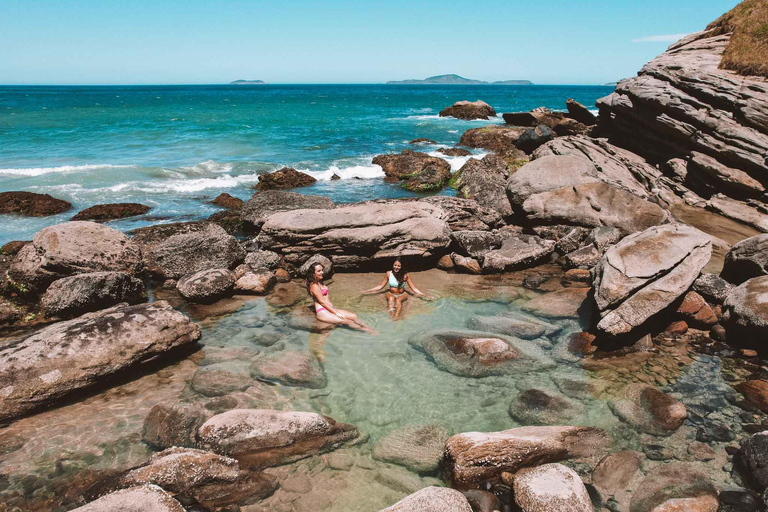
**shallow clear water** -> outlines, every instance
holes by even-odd
[[[735,393],[725,380],[720,357],[695,354],[684,343],[662,343],[659,353],[580,363],[564,349],[569,333],[579,331],[577,320],[551,320],[564,330],[549,340],[521,341],[526,346],[535,345],[543,358],[556,363],[548,370],[482,378],[466,378],[442,370],[425,354],[408,345],[408,338],[427,329],[463,328],[472,315],[496,315],[519,310],[540,294],[520,287],[522,276],[457,276],[434,270],[413,275],[420,288],[429,292],[429,301],[411,299],[402,322],[389,319],[382,296],[359,296],[357,291],[378,281],[378,274],[337,275],[329,286],[336,306],[357,312],[380,333],[375,336],[339,328],[324,336],[290,327],[292,315],[306,306],[306,295],[299,283],[282,284],[267,298],[238,297],[210,306],[185,308],[202,326],[201,351],[167,368],[96,395],[84,401],[21,420],[0,431],[0,499],[29,510],[66,510],[74,505],[60,506],[63,488],[80,493],[96,470],[123,470],[147,461],[151,451],[139,439],[144,417],[154,404],[181,401],[199,402],[215,412],[235,407],[258,407],[319,412],[355,425],[368,437],[366,442],[334,452],[350,461],[351,467],[336,470],[327,455],[268,470],[281,481],[309,479],[312,490],[297,492],[289,484],[263,503],[242,509],[248,512],[267,510],[377,511],[405,496],[411,488],[439,483],[439,473],[425,476],[371,458],[372,445],[393,430],[408,425],[437,424],[451,433],[502,430],[522,425],[509,414],[509,406],[518,392],[535,387],[568,397],[575,411],[560,423],[603,427],[614,440],[613,451],[659,445],[674,458],[691,461],[687,448],[700,426],[709,422],[726,423],[736,436],[732,443],[711,443],[718,455],[712,462],[692,462],[708,472],[720,488],[734,487],[734,480],[722,467],[726,463],[724,445],[738,442],[745,413],[726,400]],[[608,405],[619,388],[631,382],[650,382],[684,402],[691,417],[674,435],[665,438],[638,433],[615,416]],[[274,354],[296,351],[311,354],[322,362],[328,384],[320,390],[266,383],[250,378],[250,361],[233,347]],[[194,381],[196,373],[215,369],[231,373],[248,386],[244,391],[212,392]],[[567,380],[590,384],[591,393],[571,393]],[[257,340],[276,334],[280,339],[274,345],[263,347]],[[659,463],[648,460],[643,469]]]
[[[218,210],[207,202],[223,191],[246,200],[259,175],[287,165],[310,173],[322,181],[301,191],[325,195],[340,203],[413,195],[395,184],[384,184],[380,167],[370,164],[374,155],[412,149],[430,152],[457,143],[465,129],[503,120],[469,121],[438,117],[438,112],[458,100],[483,99],[501,112],[525,110],[541,106],[562,110],[569,96],[589,106],[612,91],[612,87],[588,86],[482,86],[270,85],[252,86],[0,87],[0,191],[25,190],[49,194],[73,202],[73,210],[53,217],[35,219],[0,216],[0,243],[28,238],[43,227],[69,219],[75,212],[94,204],[113,202],[140,202],[153,208],[142,218],[110,223],[119,229],[130,229],[159,221],[200,219]],[[420,136],[432,139],[438,144],[415,147],[407,142]],[[447,158],[457,170],[467,157]],[[335,172],[341,181],[328,181]]]

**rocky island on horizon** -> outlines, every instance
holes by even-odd
[[[402,84],[413,85],[534,85],[530,80],[509,80],[490,82],[479,80],[465,78],[455,74],[440,75],[432,76],[425,79],[409,79],[397,81],[387,81],[386,84],[394,84],[398,85]]]
[[[266,84],[266,82],[262,80],[249,80],[239,79],[241,80],[236,80],[229,83],[229,85],[262,85]]]

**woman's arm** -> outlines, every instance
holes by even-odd
[[[381,283],[377,286],[368,290],[362,291],[361,294],[365,295],[381,291],[381,290],[385,289],[386,286],[388,281],[388,273],[387,273]]]
[[[416,287],[411,278],[410,274],[409,273],[406,277],[406,281],[415,294],[419,296],[423,296],[424,294]]]
[[[337,312],[333,307],[330,301],[327,297],[322,295],[322,290],[319,284],[313,283],[310,287],[310,291],[312,295],[314,300],[325,308],[326,310],[342,319],[346,318]]]

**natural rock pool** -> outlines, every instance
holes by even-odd
[[[199,403],[212,415],[239,407],[318,412],[359,428],[360,439],[336,451],[265,470],[279,480],[280,488],[268,499],[241,508],[245,511],[377,511],[428,485],[442,485],[442,469],[436,468],[447,436],[468,431],[492,432],[528,425],[577,425],[601,427],[614,440],[610,451],[637,450],[645,455],[636,479],[667,460],[687,461],[707,473],[719,490],[739,487],[725,448],[736,446],[749,428],[766,420],[762,413],[745,410],[742,397],[730,385],[746,375],[747,361],[705,354],[689,343],[690,338],[664,334],[656,339],[657,350],[601,357],[579,355],[573,335],[582,331],[579,321],[589,301],[584,288],[563,288],[561,270],[540,266],[535,272],[550,277],[536,292],[522,287],[525,272],[493,276],[452,275],[435,269],[412,274],[427,300],[409,298],[402,321],[390,320],[383,296],[360,296],[358,292],[379,282],[381,274],[337,274],[329,284],[334,305],[360,314],[379,334],[373,335],[342,329],[324,333],[308,332],[302,314],[309,302],[301,281],[281,284],[267,297],[233,297],[209,306],[189,306],[166,290],[155,290],[156,298],[171,300],[202,326],[201,348],[179,362],[126,378],[123,384],[67,406],[16,421],[0,431],[0,500],[10,510],[69,510],[82,503],[81,494],[102,477],[145,463],[154,451],[141,440],[145,416],[156,404]],[[466,376],[481,367],[464,357],[415,348],[414,340],[433,330],[460,332],[487,325],[489,320],[477,317],[516,318],[540,326],[545,334],[522,333],[514,342],[527,364],[494,366],[490,376]],[[666,416],[650,418],[644,412],[645,398],[636,398],[644,384],[650,384],[684,404],[688,415],[679,429],[675,429],[674,405],[661,404]],[[565,462],[588,480],[595,459]]]

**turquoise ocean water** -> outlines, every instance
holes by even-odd
[[[321,181],[301,192],[327,195],[338,203],[411,195],[395,184],[384,184],[380,167],[371,165],[373,155],[410,149],[432,152],[442,146],[453,146],[466,129],[503,120],[467,121],[438,117],[438,112],[458,100],[483,99],[500,112],[528,110],[540,106],[563,110],[569,96],[593,108],[596,99],[610,93],[613,87],[593,86],[406,86],[384,85],[279,85],[245,86],[214,85],[210,86],[184,86],[0,87],[0,191],[23,190],[45,193],[71,201],[75,208],[61,215],[44,218],[0,216],[0,243],[29,238],[41,228],[67,219],[85,207],[107,202],[140,202],[153,208],[146,216],[109,224],[123,230],[154,223],[205,218],[219,209],[207,202],[223,191],[247,200],[259,175],[287,165],[310,173]],[[416,148],[407,142],[420,136],[434,140],[439,144]],[[448,158],[456,170],[470,157]],[[344,179],[329,181],[335,172]]]

